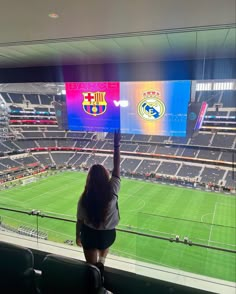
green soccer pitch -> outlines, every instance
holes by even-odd
[[[122,178],[121,189],[119,196],[119,204],[121,219],[118,228],[135,231],[147,234],[172,238],[179,234],[181,240],[185,237],[194,242],[212,246],[235,250],[235,222],[236,200],[235,196],[198,190]],[[231,281],[235,281],[236,271],[236,254],[177,243],[121,232],[117,232],[117,240],[110,250],[114,254],[153,264],[160,265]],[[77,201],[84,187],[86,174],[79,172],[61,172],[26,185],[14,187],[0,192],[0,206],[5,207],[26,210],[36,209],[51,216],[67,218],[75,220]],[[38,218],[39,230],[48,234],[48,239],[60,242],[67,240],[75,240],[75,224],[46,218]],[[0,209],[0,215],[3,223],[15,227],[23,225],[36,230],[36,217],[17,213],[9,212]]]

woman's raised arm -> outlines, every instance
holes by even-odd
[[[120,136],[120,130],[114,132],[114,145],[113,162],[113,168],[112,175],[118,177],[120,177]]]

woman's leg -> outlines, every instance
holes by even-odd
[[[97,263],[98,259],[98,251],[95,249],[83,249],[85,258],[88,263],[93,264],[93,265]]]
[[[113,244],[116,238],[116,230],[114,229],[112,230],[105,230],[100,232],[100,248],[106,248],[104,249],[99,249],[98,252],[98,262],[100,262],[104,264],[105,262],[106,257],[109,251],[109,247]]]
[[[98,262],[100,262],[104,264],[105,262],[106,257],[109,251],[109,248],[103,250],[99,250],[98,253]]]

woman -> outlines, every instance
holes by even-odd
[[[114,138],[113,169],[111,179],[109,173],[102,165],[98,164],[93,165],[89,171],[86,182],[85,188],[78,202],[76,232],[76,242],[78,246],[82,245],[86,261],[91,264],[104,263],[110,247],[114,242],[116,237],[116,232],[115,228],[119,221],[118,198],[118,194],[120,187],[120,133],[115,131]]]

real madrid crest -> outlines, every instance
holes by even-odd
[[[138,107],[138,113],[143,119],[151,121],[154,121],[161,118],[164,115],[165,111],[165,106],[163,102],[163,101],[160,100],[160,93],[157,91],[148,91],[143,93],[143,99],[139,102]]]
[[[84,111],[88,114],[94,116],[100,115],[102,114],[106,111],[107,107],[107,103],[105,99],[105,96],[106,92],[83,92],[83,95],[84,99],[82,103]]]

